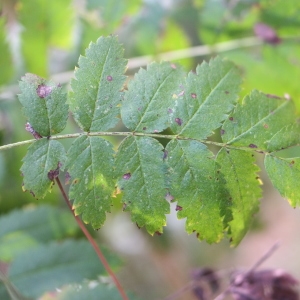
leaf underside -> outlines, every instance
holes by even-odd
[[[137,223],[139,227],[145,226],[150,234],[157,232],[162,233],[162,227],[166,225],[166,219],[165,214],[169,213],[169,204],[165,199],[167,192],[165,178],[166,169],[163,160],[163,147],[157,140],[147,137],[142,138],[133,136],[125,139],[119,147],[116,157],[116,175],[119,179],[118,184],[118,188],[123,192],[123,196],[122,200],[125,207],[125,211],[130,211],[131,215],[132,221]]]
[[[49,178],[49,172],[59,172],[60,169],[63,170],[66,159],[66,155],[64,147],[58,141],[45,139],[41,139],[36,141],[29,147],[26,155],[23,160],[23,164],[21,168],[22,175],[24,176],[23,185],[23,190],[28,190],[37,198],[43,198],[49,190],[50,191],[54,181]]]
[[[71,85],[72,91],[69,96],[70,109],[74,116],[75,120],[82,130],[89,132],[102,131],[109,129],[115,126],[118,121],[119,109],[123,94],[121,91],[126,78],[124,74],[127,62],[123,57],[123,48],[118,42],[116,37],[111,36],[109,37],[102,37],[98,39],[96,43],[91,43],[89,47],[86,51],[86,55],[80,57],[78,63],[79,67],[75,71],[75,79],[71,79]]]
[[[92,137],[83,135],[75,140],[68,151],[67,168],[72,181],[69,192],[69,196],[70,200],[73,200],[73,206],[76,215],[82,214],[82,218],[85,223],[91,223],[94,228],[100,228],[104,223],[106,216],[106,212],[110,212],[111,202],[111,197],[114,190],[115,182],[113,174],[114,154],[113,146],[108,141],[98,137]]]
[[[68,115],[68,106],[66,103],[67,97],[61,86],[56,84],[51,81],[48,81],[36,75],[27,73],[18,84],[22,93],[18,95],[19,100],[23,106],[23,112],[29,122],[36,132],[43,136],[49,136],[61,132],[66,126]]]

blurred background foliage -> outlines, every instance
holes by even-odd
[[[244,80],[241,92],[242,96],[254,89],[284,97],[292,98],[300,112],[300,0],[114,0],[34,0],[1,0],[0,5],[0,145],[32,138],[24,129],[25,120],[20,111],[20,105],[17,100],[17,83],[21,76],[27,72],[34,73],[42,77],[50,77],[67,87],[79,57],[91,42],[103,35],[117,34],[125,49],[125,57],[129,59],[128,76],[151,60],[175,60],[184,65],[187,71],[194,70],[197,64],[217,54],[232,60],[239,66]],[[178,289],[189,280],[189,269],[207,264],[219,267],[226,267],[246,261],[253,262],[270,243],[279,238],[284,239],[287,255],[291,246],[300,248],[295,228],[293,239],[284,230],[274,231],[280,219],[286,220],[286,224],[300,225],[299,212],[291,210],[285,202],[280,199],[277,193],[269,189],[270,185],[263,173],[265,195],[260,213],[255,220],[255,225],[237,250],[229,249],[226,242],[211,246],[198,242],[194,236],[187,237],[184,231],[184,221],[177,221],[174,215],[169,216],[169,224],[163,236],[151,238],[135,227],[126,215],[120,213],[120,198],[115,199],[116,207],[108,217],[108,222],[96,235],[99,240],[109,245],[128,261],[120,276],[127,287],[135,291],[144,299],[160,298]],[[0,217],[17,208],[44,203],[63,209],[61,198],[56,187],[45,199],[37,201],[30,194],[21,192],[22,179],[19,169],[27,148],[23,146],[0,153]],[[289,268],[300,277],[300,259],[296,256],[294,265],[286,263],[280,266]],[[276,38],[268,41],[265,31],[254,30],[258,24],[266,24]],[[78,130],[71,120],[64,132],[73,132]],[[0,260],[11,261],[3,253],[0,246]],[[12,253],[19,253],[12,248],[17,246],[11,242]],[[275,264],[286,260],[278,258]],[[281,216],[285,210],[289,217]],[[36,244],[30,240],[29,247]],[[65,141],[65,146],[69,145],[71,141]],[[10,222],[1,226],[12,226]],[[8,242],[9,236],[2,239]],[[277,212],[281,217],[274,217]],[[181,299],[190,299],[186,296]]]

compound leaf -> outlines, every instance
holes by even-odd
[[[221,171],[226,181],[226,186],[231,196],[231,210],[232,220],[228,223],[229,227],[229,234],[231,238],[232,244],[236,246],[244,236],[250,225],[253,217],[253,214],[257,212],[259,207],[259,202],[258,200],[261,196],[260,182],[257,173],[259,169],[255,164],[254,155],[246,151],[232,149],[228,150],[222,147],[217,156],[217,161],[221,167]]]
[[[170,116],[172,124],[171,129],[176,133],[188,137],[200,139],[204,139],[211,135],[213,131],[221,126],[221,122],[227,118],[228,114],[233,108],[238,98],[239,87],[241,82],[240,76],[236,68],[232,62],[216,57],[208,63],[204,62],[196,68],[196,73],[190,72],[186,80],[184,90],[176,100],[174,111]]]
[[[265,156],[265,160],[264,162],[267,173],[272,183],[276,189],[280,192],[281,196],[288,200],[290,204],[294,207],[300,204],[300,193],[299,189],[300,175],[300,158],[282,158],[271,155],[273,154],[269,154]]]
[[[63,169],[66,158],[65,150],[62,144],[57,141],[45,139],[41,139],[36,141],[29,147],[26,155],[23,159],[23,164],[21,168],[21,171],[24,177],[23,184],[23,189],[28,190],[37,198],[43,198],[47,192],[51,190],[55,177],[57,177],[60,169],[64,170]]]
[[[163,146],[156,140],[149,137],[137,137],[133,136],[125,139],[119,147],[116,157],[116,173],[119,178],[118,187],[123,193],[123,199],[125,211],[130,211],[132,220],[140,227],[145,226],[150,234],[157,232],[162,233],[162,227],[166,225],[166,219],[165,214],[169,213],[169,203],[164,199],[167,193],[165,181],[165,166],[163,160]]]
[[[298,145],[300,142],[300,124],[291,124],[284,127],[273,136],[269,142],[267,148],[269,152],[275,151],[280,149],[284,149],[288,147]]]
[[[186,229],[188,233],[196,232],[200,239],[203,239],[210,243],[217,242],[223,237],[223,219],[221,215],[222,198],[219,192],[220,181],[217,179],[216,164],[213,155],[204,144],[196,141],[192,141],[172,140],[166,147],[167,162],[169,170],[170,186],[170,192],[171,196],[178,204],[176,208],[179,218],[187,218],[186,223]]]
[[[276,133],[277,133],[284,127],[295,121],[295,108],[293,102],[288,100],[264,94],[257,91],[252,91],[252,93],[244,98],[242,103],[237,105],[234,111],[224,123],[221,132],[223,141],[228,144],[239,146],[254,148],[258,148],[262,150],[267,150],[270,141]],[[277,149],[271,148],[278,151],[281,147]]]
[[[122,120],[126,127],[133,131],[149,133],[154,132],[160,132],[169,127],[169,115],[172,111],[172,107],[174,106],[174,100],[180,91],[180,85],[183,80],[183,72],[181,67],[166,62],[156,63],[155,62],[148,65],[147,70],[141,69],[135,76],[128,86],[128,90],[125,94],[125,98],[121,108],[121,112]]]
[[[85,131],[89,132],[98,131],[103,131],[114,127],[118,121],[117,116],[119,113],[119,106],[122,96],[121,90],[126,78],[124,74],[127,62],[123,57],[123,49],[116,37],[110,36],[99,38],[96,43],[91,43],[89,47],[86,51],[86,56],[81,56],[78,63],[79,67],[75,71],[75,79],[71,79],[71,85],[73,92],[70,92],[69,97],[70,108],[78,125]]]
[[[113,172],[114,154],[113,147],[107,140],[97,137],[83,135],[76,139],[72,144],[68,152],[68,157],[66,167],[71,177],[72,181],[69,192],[69,196],[70,200],[74,200],[73,205],[76,215],[82,214],[82,218],[85,223],[91,223],[94,228],[100,228],[104,222],[106,217],[106,212],[110,212],[111,201],[111,197],[114,191],[115,181],[113,177]]]
[[[43,136],[50,136],[60,132],[65,128],[68,116],[68,106],[66,103],[66,94],[61,86],[56,84],[51,81],[48,81],[36,75],[27,73],[19,83],[21,94],[18,95],[20,101],[23,106],[23,112],[29,122],[36,132]]]

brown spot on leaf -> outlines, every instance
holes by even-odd
[[[233,121],[233,117],[229,117],[229,120],[232,121]]]
[[[127,173],[123,175],[123,179],[125,180],[129,180],[131,177],[131,173]]]
[[[163,234],[161,232],[157,231],[155,233],[156,235],[161,236]]]
[[[249,144],[249,147],[252,148],[257,148],[257,145],[253,144]]]
[[[225,91],[225,94],[229,94],[229,91]]]
[[[40,86],[39,84],[36,90],[37,94],[40,98],[44,98],[48,96],[52,91],[52,87],[42,84]]]
[[[147,128],[148,127],[143,127],[143,130],[146,130]]]
[[[263,126],[266,130],[267,129],[269,128],[268,124],[264,124]]]
[[[182,120],[179,118],[175,118],[175,122],[180,126],[182,125]]]

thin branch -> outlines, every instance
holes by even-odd
[[[277,250],[279,246],[279,242],[277,241],[266,253],[262,255],[254,265],[245,273],[240,276],[238,281],[239,282],[235,281],[234,282],[235,285],[240,284],[238,285],[242,284],[243,281],[263,263]],[[231,283],[226,289],[225,291],[224,291],[213,300],[223,300],[228,295],[232,292],[234,287],[233,287]],[[242,292],[240,289],[239,293],[241,294]]]
[[[213,145],[219,147],[224,147],[230,149],[235,149],[247,151],[254,151],[258,153],[265,153],[265,151],[257,148],[254,149],[250,147],[234,146],[223,143],[213,141],[205,140],[200,140],[181,136],[177,135],[168,135],[152,133],[127,132],[91,132],[89,133],[85,132],[80,133],[67,134],[59,135],[55,135],[47,138],[51,140],[55,140],[71,138],[77,138],[82,135],[93,136],[130,136],[149,137],[165,139],[174,140],[172,139],[183,140],[194,140],[202,143],[208,145]],[[27,140],[23,141],[0,146],[0,150],[7,150],[16,147],[33,143],[37,139]]]
[[[172,61],[189,58],[198,57],[215,54],[221,53],[238,49],[243,48],[255,47],[263,45],[263,41],[256,37],[248,37],[246,38],[239,39],[213,44],[215,45],[203,45],[180,50],[178,50],[162,53],[158,55],[154,56],[150,55],[142,56],[129,59],[128,66],[128,70],[136,69],[137,68],[146,66],[150,62],[154,60],[158,61],[163,60]],[[19,91],[18,85],[11,85],[0,90],[0,100],[11,100],[15,99],[15,95],[20,92]],[[62,84],[68,83],[75,73],[73,71],[64,72],[52,75],[51,79],[56,82]],[[299,36],[287,36],[285,37],[281,37],[281,39],[286,40],[295,40],[299,39]]]
[[[71,204],[67,196],[59,179],[60,178],[56,178],[56,181],[65,201],[72,213],[77,223],[84,234],[94,249],[101,262],[108,273],[111,277],[123,300],[129,300],[121,285],[116,276],[110,267],[106,259],[98,246],[93,238],[90,234],[81,220],[78,216],[76,216],[74,212]]]

